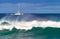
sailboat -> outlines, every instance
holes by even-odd
[[[14,14],[17,15],[22,15],[24,14],[20,12],[20,4],[18,4],[18,12]]]
[[[18,4],[18,12],[13,15],[22,15],[24,14],[20,12],[20,4]]]
[[[22,13],[18,11],[18,12],[13,15],[23,15],[23,13]]]

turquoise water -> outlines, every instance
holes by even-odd
[[[60,39],[60,28],[56,28],[48,27],[44,29],[39,27],[34,27],[30,30],[25,31],[27,30],[20,30],[19,28],[19,30],[15,28],[14,27],[11,31],[7,30],[0,30],[0,39]]]

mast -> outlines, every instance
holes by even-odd
[[[20,4],[18,4],[18,6],[17,9],[18,7],[18,12],[20,12]]]

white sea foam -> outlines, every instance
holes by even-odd
[[[0,21],[0,30],[5,28],[8,29],[13,29],[11,28],[16,27],[18,29],[26,29],[27,30],[32,28],[33,27],[44,27],[42,28],[49,27],[55,27],[60,28],[60,22],[50,21],[39,21],[36,20],[32,21],[19,21],[21,22],[15,21],[5,21],[7,22],[11,25],[1,25],[2,21]]]

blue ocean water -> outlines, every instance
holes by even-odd
[[[15,14],[13,13],[0,13],[0,19],[1,19],[6,16],[7,16],[8,19],[10,15],[10,18],[13,19],[11,18],[16,19],[18,17],[19,20],[21,20],[19,18],[22,18],[20,17],[25,18],[30,18],[32,20],[38,20],[42,19],[43,21],[43,19],[46,20],[44,19],[49,20],[56,21],[60,21],[60,14],[54,13],[56,14],[45,13],[47,14],[43,13],[45,14],[41,13],[43,14],[33,13],[24,13],[24,15],[23,16],[14,16],[16,15],[11,16],[11,14]],[[40,18],[41,19],[39,19],[39,18]]]
[[[44,29],[39,27],[35,28],[37,27],[33,27],[31,30],[27,30],[27,31],[23,29],[23,30],[18,29],[14,28],[10,31],[11,30],[3,29],[5,30],[0,30],[0,39],[60,39],[60,28],[56,28],[48,27]],[[35,20],[48,21],[46,20],[58,21],[59,23],[60,19],[60,14],[29,14],[27,13],[22,16],[14,16],[16,15],[11,16],[11,13],[7,14],[5,13],[1,13],[0,15],[0,19],[4,19],[2,18],[7,17],[6,19],[11,20],[9,19],[13,20],[17,19],[18,20],[22,19],[21,20],[24,18],[25,21],[26,20],[26,21],[29,20],[27,21]],[[29,19],[25,19],[25,18],[27,18]],[[19,17],[20,19],[18,19]],[[32,18],[33,18],[33,19],[32,20]],[[21,18],[21,17],[22,17],[22,18]]]

